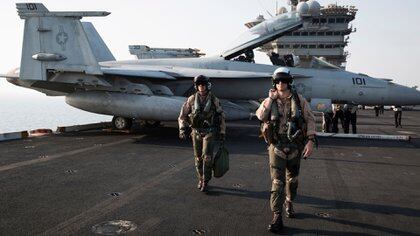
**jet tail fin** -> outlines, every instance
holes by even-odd
[[[24,16],[32,14],[36,12],[37,13],[46,13],[50,11],[41,3],[17,3],[16,5],[18,12],[19,16]]]
[[[20,71],[20,79],[25,80],[48,80],[49,76],[56,72],[76,72],[88,74],[102,74],[96,57],[90,43],[86,32],[80,20],[82,17],[95,16],[105,16],[109,14],[108,12],[50,12],[42,3],[17,3],[18,15],[25,20],[23,44]]]
[[[115,58],[101,37],[91,22],[82,22],[82,24],[88,38],[90,45],[95,56],[98,62],[109,61],[115,61]]]

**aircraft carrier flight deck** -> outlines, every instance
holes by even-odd
[[[115,228],[128,235],[270,235],[266,228],[272,217],[269,207],[269,189],[271,183],[268,170],[268,158],[264,141],[258,138],[258,122],[254,121],[228,122],[227,148],[230,152],[230,171],[220,179],[212,178],[208,194],[197,191],[191,141],[179,141],[176,123],[168,123],[164,127],[152,128],[128,134],[111,132],[101,130],[55,134],[12,141],[0,142],[0,235],[92,235],[97,233],[108,234]],[[284,219],[284,234],[309,235],[420,235],[420,111],[403,111],[402,128],[394,128],[393,112],[386,110],[384,115],[375,118],[373,110],[365,110],[358,113],[358,133],[380,134],[411,135],[411,141],[323,138],[319,138],[319,147],[308,160],[302,160],[299,191],[295,208],[297,219]],[[108,225],[109,221],[122,222],[126,227]]]

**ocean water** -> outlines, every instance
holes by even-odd
[[[92,123],[112,120],[112,116],[100,115],[80,110],[72,107],[65,103],[65,97],[48,97],[39,93],[38,95],[22,96],[0,96],[0,133],[12,132],[36,129],[41,128],[47,128],[55,131],[58,126],[66,126]]]

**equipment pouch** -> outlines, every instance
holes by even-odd
[[[272,144],[275,142],[274,135],[274,124],[271,122],[262,122],[260,128],[261,135],[264,139],[267,144]]]
[[[198,112],[193,112],[189,115],[191,128],[192,128],[196,129],[201,128],[203,122],[202,115]]]
[[[280,115],[278,108],[277,103],[278,102],[274,101],[272,103],[268,122],[262,122],[260,128],[261,135],[264,139],[267,144],[273,144],[277,143],[277,141],[276,137],[278,133],[279,126],[281,114]]]

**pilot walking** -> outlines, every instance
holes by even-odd
[[[208,77],[201,75],[194,77],[194,86],[197,92],[189,97],[183,105],[178,119],[179,127],[179,136],[182,140],[187,138],[187,129],[192,128],[191,138],[192,137],[196,171],[198,179],[198,183],[197,188],[206,193],[208,184],[212,176],[212,162],[214,141],[218,138],[224,143],[225,137],[225,117],[219,99],[210,92],[211,84]]]
[[[270,171],[272,184],[271,189],[270,205],[273,213],[273,219],[268,228],[272,232],[278,232],[283,228],[282,215],[284,205],[286,217],[292,218],[295,216],[292,203],[296,196],[298,185],[298,179],[301,157],[305,159],[312,154],[315,136],[315,118],[306,99],[291,89],[291,85],[293,78],[287,68],[278,68],[273,75],[272,80],[274,88],[269,91],[269,97],[264,100],[256,112],[256,116],[262,123],[261,131],[268,145]]]

